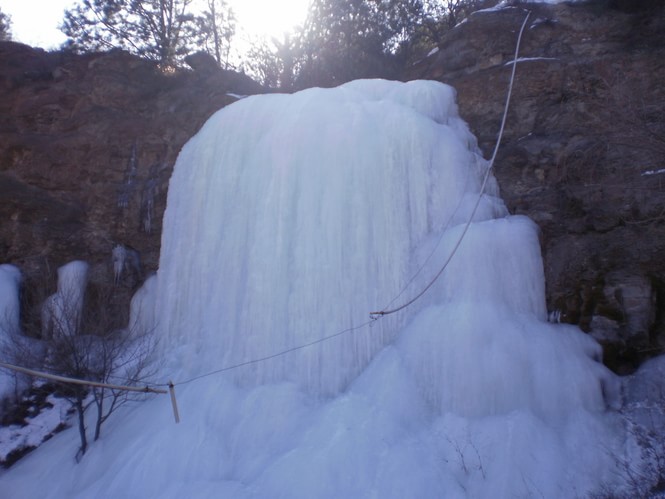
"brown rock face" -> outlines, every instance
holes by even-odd
[[[141,256],[141,275],[127,271],[119,283],[126,296],[144,275],[155,270],[158,262],[162,219],[170,174],[179,150],[214,111],[236,100],[226,93],[247,94],[262,91],[259,85],[243,75],[217,69],[201,72],[162,73],[154,64],[119,51],[81,56],[58,52],[49,53],[20,44],[5,42],[0,44],[0,261],[20,266],[30,285],[42,281],[61,265],[77,258],[90,262],[92,282],[113,283],[111,250],[117,243],[134,248]]]
[[[663,312],[665,297],[665,91],[665,16],[661,7],[641,12],[618,11],[599,4],[548,5],[526,4],[493,12],[478,12],[448,34],[439,51],[410,69],[409,78],[432,78],[451,84],[458,90],[460,113],[470,124],[486,157],[490,157],[499,129],[518,32],[529,8],[531,13],[523,37],[506,130],[494,169],[510,211],[531,216],[541,226],[548,306],[567,322],[578,324],[606,344],[609,364],[621,372],[629,370],[652,349],[662,349],[665,333]]]

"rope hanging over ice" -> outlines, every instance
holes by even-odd
[[[495,159],[498,151],[504,130],[511,97],[522,35],[530,14],[528,10],[520,30],[516,46],[510,82],[500,129],[493,153],[483,179],[479,194],[471,214],[468,219],[461,234],[451,252],[438,272],[434,277],[418,294],[408,301],[401,305],[395,308],[387,310],[383,310],[370,313],[370,318],[375,320],[383,316],[395,313],[406,308],[422,297],[433,285],[439,278],[448,266],[453,257],[459,248],[473,220],[481,200],[491,172],[493,168]]]

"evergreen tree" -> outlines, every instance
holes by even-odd
[[[11,28],[11,17],[0,10],[0,41],[7,41],[12,39]]]
[[[65,18],[60,28],[68,37],[65,47],[77,51],[98,50],[121,48],[141,56],[156,60],[165,65],[173,65],[183,56],[190,51],[190,46],[196,38],[198,26],[196,16],[191,13],[192,0],[80,0],[80,3],[65,11]]]
[[[401,45],[409,40],[422,16],[423,8],[421,0],[313,0],[302,35],[301,65],[296,84],[301,87],[315,85],[329,86],[334,85],[356,78],[379,77],[396,77],[400,67],[399,50]]]

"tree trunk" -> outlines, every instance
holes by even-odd
[[[83,403],[84,399],[84,391],[77,388],[76,393],[76,402],[75,404],[78,415],[79,429],[81,444],[79,451],[80,456],[83,456],[87,450],[87,440],[85,424],[84,415],[84,407]]]
[[[102,388],[100,393],[95,392],[95,400],[97,407],[97,419],[95,427],[94,442],[98,440],[100,435],[102,422],[103,422],[103,415],[104,393],[104,389]]]
[[[221,67],[222,63],[221,58],[221,49],[219,35],[219,29],[217,23],[217,17],[216,13],[215,6],[217,0],[212,0],[209,4],[210,12],[212,20],[212,25],[214,42],[215,58],[217,60],[217,64]]]

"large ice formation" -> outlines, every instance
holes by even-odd
[[[222,372],[176,386],[183,423],[172,424],[168,400],[159,398],[111,419],[109,433],[74,467],[76,435],[59,435],[0,479],[0,487],[14,497],[190,497],[317,498],[578,497],[611,480],[619,434],[609,407],[617,401],[616,381],[600,363],[599,345],[574,327],[547,323],[537,226],[524,217],[508,215],[492,176],[484,193],[479,192],[488,164],[478,153],[475,139],[457,113],[453,89],[436,82],[356,81],[334,89],[311,89],[292,95],[268,95],[246,98],[216,113],[182,150],[171,179],[157,280],[141,291],[132,320],[154,325],[159,334],[164,378],[178,382],[311,343],[308,347],[227,372]],[[448,268],[422,298],[403,310],[366,325],[370,312],[398,306],[425,288],[458,242],[480,196],[478,209]]]

